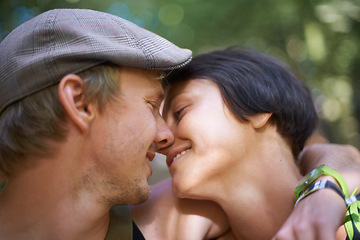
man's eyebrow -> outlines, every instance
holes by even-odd
[[[155,91],[157,92],[152,92],[154,93],[148,96],[153,99],[155,102],[160,103],[164,100],[165,95],[163,91]]]

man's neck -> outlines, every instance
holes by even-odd
[[[60,174],[56,171],[45,171],[47,166],[32,169],[24,171],[16,176],[10,179],[0,195],[0,239],[42,239],[104,239],[109,225],[109,207],[101,205],[96,198],[92,194],[77,187],[79,184],[75,178],[68,176],[67,180]]]

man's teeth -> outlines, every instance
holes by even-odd
[[[186,154],[189,150],[190,149],[183,151],[175,156],[173,160],[174,161],[180,157]]]

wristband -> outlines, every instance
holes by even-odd
[[[301,180],[297,185],[294,191],[294,193],[297,199],[298,199],[308,186],[312,184],[315,180],[321,176],[326,175],[333,177],[336,180],[340,187],[346,199],[347,198],[349,197],[349,191],[346,183],[342,176],[336,171],[324,164],[314,169]]]
[[[323,179],[312,184],[305,192],[300,195],[295,204],[295,206],[297,205],[299,201],[300,201],[312,193],[319,190],[327,188],[333,190],[338,194],[345,200],[345,197],[343,193],[339,187],[337,185],[330,181]]]
[[[360,200],[360,194],[356,194],[358,195],[354,195],[346,199],[345,198],[345,202],[346,206],[348,206],[359,200]]]
[[[360,211],[360,203],[359,198],[360,200],[360,194],[356,194],[358,195],[354,195],[349,198],[345,199],[345,202],[347,206],[346,218],[344,224],[347,235],[347,239],[351,240],[355,240],[360,239]]]

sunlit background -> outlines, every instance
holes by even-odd
[[[360,41],[359,37],[360,29],[360,0],[328,0],[324,1],[316,0],[302,0],[298,1],[282,0],[261,1],[257,0],[122,0],[118,1],[110,0],[0,0],[0,39],[3,39],[16,26],[44,11],[55,8],[89,8],[114,14],[129,20],[168,39],[178,45],[193,50],[194,55],[212,50],[234,45],[245,45],[254,49],[274,55],[288,63],[295,73],[303,79],[311,88],[321,120],[320,131],[333,143],[347,143],[360,147],[359,125],[360,113],[360,80]]]

